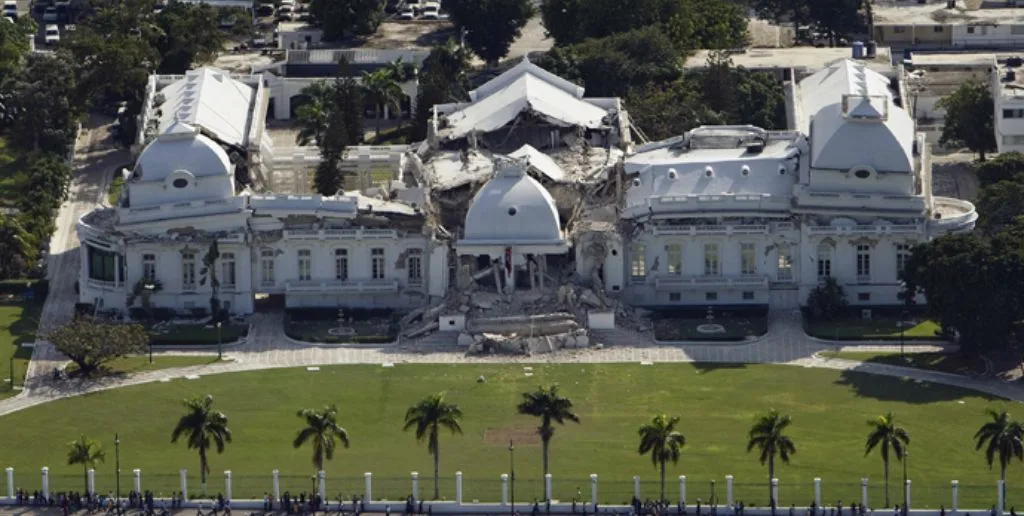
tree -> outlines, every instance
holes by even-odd
[[[584,14],[587,10],[587,0],[543,0],[538,7],[548,36],[555,41],[556,45],[563,45],[581,42],[585,37],[583,30],[584,26],[580,22],[585,19]]]
[[[792,423],[790,416],[781,414],[772,408],[768,413],[757,417],[749,433],[749,439],[747,447],[747,453],[758,448],[760,464],[768,466],[769,491],[771,506],[774,507],[777,502],[772,495],[771,484],[771,479],[775,478],[774,472],[776,455],[785,463],[788,463],[791,456],[797,452],[792,439],[783,433]]]
[[[977,228],[990,235],[995,234],[1016,221],[1024,214],[1024,183],[1011,180],[1006,180],[983,187],[979,190],[975,204],[978,215]],[[994,159],[986,163],[994,163]]]
[[[80,375],[89,376],[107,362],[134,353],[142,352],[149,341],[149,335],[141,325],[105,324],[95,322],[87,318],[77,318],[66,324],[58,327],[46,336],[56,349],[77,365]]]
[[[640,455],[650,454],[652,462],[655,466],[660,468],[660,500],[665,500],[665,463],[670,461],[674,464],[678,463],[681,450],[686,444],[685,437],[679,432],[675,430],[681,418],[677,416],[669,417],[664,414],[659,414],[653,418],[651,422],[640,426],[639,433],[640,442],[638,451]]]
[[[33,154],[28,157],[28,162],[24,175],[23,187],[24,193],[18,199],[19,210],[24,213],[37,209],[48,211],[56,211],[67,198],[72,175],[70,167],[64,155],[50,154]]]
[[[82,435],[79,440],[68,443],[68,465],[82,464],[83,468],[83,479],[85,488],[84,492],[89,493],[88,472],[89,468],[95,468],[96,464],[104,462],[105,458],[105,453],[101,444],[97,441],[89,439]]]
[[[14,23],[6,23],[0,24],[0,77],[8,76],[19,69],[29,51],[29,38],[37,33],[38,29],[32,18],[27,16],[22,16]]]
[[[970,81],[963,84],[956,90],[936,103],[936,107],[945,110],[944,125],[940,139],[941,144],[962,145],[979,154],[979,160],[984,161],[986,152],[995,150],[993,99],[988,86],[984,83]]]
[[[1024,445],[1021,440],[1024,436],[1024,427],[1020,422],[1013,420],[1007,411],[997,412],[991,409],[986,409],[985,413],[991,419],[979,428],[974,437],[976,444],[976,451],[985,448],[985,457],[990,469],[997,456],[1000,466],[1000,476],[1005,493],[1006,469],[1011,460],[1015,458],[1019,461],[1024,461]]]
[[[231,443],[232,435],[227,425],[228,419],[224,413],[213,410],[213,396],[208,394],[202,398],[185,399],[183,403],[187,412],[181,416],[171,434],[171,443],[176,443],[181,436],[185,436],[187,448],[197,450],[199,456],[202,493],[206,495],[206,478],[210,470],[207,456],[207,452],[213,445],[218,453],[223,453],[226,443]]]
[[[324,31],[324,39],[328,41],[336,41],[351,33],[361,36],[373,34],[385,17],[383,0],[312,0],[310,8],[313,24]]]
[[[154,31],[149,43],[161,55],[157,72],[163,74],[183,74],[197,63],[212,61],[223,48],[227,38],[225,32],[220,29],[219,24],[222,13],[214,6],[203,3],[170,2],[154,18],[154,26],[160,30]],[[240,16],[237,12],[232,16]]]
[[[512,43],[521,35],[521,30],[534,14],[532,0],[464,0],[457,2],[451,0],[445,3],[454,7],[449,9],[452,20],[456,26],[467,30],[465,40],[469,47],[490,66],[496,66],[500,59],[507,55]]]
[[[12,115],[11,126],[8,136],[20,148],[31,151],[63,155],[67,153],[74,134],[74,124],[81,112],[81,107],[73,105],[75,85],[74,68],[69,59],[61,54],[46,55],[37,53],[29,56],[25,67],[14,80],[13,90],[15,94],[10,104],[17,107]]]
[[[666,85],[651,84],[632,89],[627,96],[625,102],[629,109],[630,120],[638,127],[642,127],[645,137],[653,142],[682,134],[701,125],[723,125],[728,122],[721,114],[711,109],[704,101],[700,89],[694,86],[690,79],[681,79]]]
[[[9,215],[0,214],[0,279],[9,279],[23,277],[30,264],[34,262],[36,255],[35,248],[32,244],[32,239],[16,218]]]
[[[417,96],[416,121],[411,130],[411,137],[415,139],[425,139],[427,127],[432,117],[433,106],[437,104],[467,100],[469,87],[467,73],[470,66],[469,52],[455,43],[454,39],[450,38],[444,44],[434,47],[423,62],[419,76],[419,90]]]
[[[833,320],[841,316],[849,306],[844,289],[834,277],[826,277],[823,282],[816,286],[809,294],[807,300],[807,305],[814,317],[826,320]]]
[[[864,16],[860,11],[863,0],[830,0],[826,2],[812,1],[807,2],[809,17],[814,25],[822,32],[828,34],[831,46],[836,46],[840,38],[865,31],[866,25]]]
[[[666,28],[679,50],[684,52],[699,48],[708,49],[731,49],[745,46],[748,38],[747,28],[749,23],[746,11],[741,4],[719,0],[677,0],[682,6],[679,12],[667,19]]]
[[[462,434],[461,420],[464,415],[458,405],[445,401],[445,392],[428,395],[428,396],[408,409],[405,416],[405,421],[403,430],[407,431],[411,428],[415,428],[415,434],[418,441],[427,440],[429,453],[434,457],[434,499],[439,498],[438,478],[439,474],[439,429],[448,429],[453,434]]]
[[[300,96],[305,97],[305,102],[296,109],[296,123],[299,128],[296,138],[296,145],[307,145],[312,142],[319,144],[322,135],[326,128],[331,114],[334,108],[333,103],[333,91],[332,84],[326,80],[312,81],[300,91]]]
[[[572,411],[573,405],[571,400],[558,394],[558,384],[554,384],[546,388],[540,386],[535,391],[522,393],[523,401],[516,407],[519,414],[537,417],[542,420],[537,432],[542,441],[543,473],[547,475],[549,468],[549,445],[555,431],[552,422],[564,425],[566,421],[580,423],[579,417]]]
[[[200,270],[200,285],[205,285],[208,281],[211,289],[211,296],[209,302],[211,318],[214,322],[221,321],[221,315],[219,295],[220,281],[218,277],[216,268],[217,262],[220,258],[219,246],[215,237],[211,242],[202,260],[202,267]]]
[[[922,291],[927,298],[929,312],[939,320],[944,327],[956,330],[961,353],[970,356],[1009,345],[1024,305],[1024,254],[1021,249],[1024,244],[1024,236],[1018,231],[1005,231],[987,238],[977,234],[953,234],[943,236],[914,248],[904,267],[901,277],[911,292]]]
[[[132,290],[127,297],[126,304],[129,308],[133,306],[136,300],[140,300],[142,309],[146,312],[148,318],[152,314],[152,295],[163,290],[162,282],[155,278],[141,277],[133,286]]]
[[[380,124],[384,109],[389,106],[397,111],[400,107],[399,103],[403,93],[396,77],[390,68],[382,68],[371,72],[363,71],[362,80],[362,86],[374,105],[375,109],[375,137],[380,138]]]
[[[312,461],[316,471],[324,471],[324,460],[332,460],[338,441],[347,449],[350,444],[348,432],[337,424],[337,406],[326,406],[323,410],[305,409],[298,411],[298,416],[304,420],[306,426],[300,430],[293,441],[293,447],[297,449],[307,442],[311,442],[313,449]]]
[[[314,173],[314,188],[317,193],[326,196],[332,196],[337,194],[343,190],[344,184],[341,170],[339,166],[339,161],[335,159],[323,159],[318,163]]]
[[[793,24],[794,34],[797,33],[800,24],[810,24],[810,9],[808,0],[753,0],[751,6],[757,13],[760,18],[770,20],[778,24],[787,19]]]
[[[1007,181],[1016,180],[1024,183],[1024,155],[1018,152],[1008,152],[1000,154],[993,159],[975,164],[975,172],[982,187],[997,183],[1001,181]]]
[[[883,461],[885,488],[885,507],[890,507],[889,486],[889,468],[890,450],[898,462],[904,460],[905,449],[910,443],[910,437],[907,431],[895,423],[891,411],[867,422],[871,429],[867,437],[865,449],[865,457],[877,447]]]

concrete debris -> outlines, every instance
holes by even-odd
[[[459,341],[468,343],[467,348],[467,354],[504,354],[525,355],[553,353],[565,349],[576,349],[589,347],[591,343],[590,338],[585,329],[578,329],[573,331],[555,334],[529,337],[516,334],[505,334],[485,333],[471,334],[467,332],[460,334]]]
[[[410,330],[405,333],[405,337],[410,338],[415,338],[423,336],[435,331],[439,328],[439,323],[436,319],[432,322],[429,322],[417,328]]]

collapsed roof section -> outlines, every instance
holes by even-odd
[[[436,106],[432,128],[437,139],[447,141],[470,137],[472,133],[488,133],[496,131],[516,121],[521,115],[530,114],[552,125],[562,127],[574,127],[593,130],[615,128],[614,120],[621,110],[619,99],[583,98],[584,89],[546,71],[524,58],[522,62],[470,93],[471,102]]]

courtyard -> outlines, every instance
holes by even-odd
[[[719,364],[518,364],[397,364],[392,367],[361,365],[278,369],[158,382],[51,402],[0,418],[0,433],[21,446],[0,451],[0,462],[14,467],[19,488],[40,489],[39,467],[51,467],[51,490],[82,489],[81,467],[67,467],[65,444],[83,434],[103,441],[109,459],[97,469],[97,489],[104,492],[114,489],[113,433],[119,433],[123,491],[130,487],[130,470],[142,468],[143,488],[166,494],[178,488],[178,469],[188,467],[190,492],[199,491],[196,453],[169,442],[170,431],[180,414],[182,398],[213,394],[216,408],[227,413],[234,438],[223,455],[211,454],[210,494],[223,491],[223,470],[232,469],[235,498],[259,497],[270,488],[270,470],[282,471],[282,491],[310,491],[310,449],[292,449],[291,442],[301,423],[295,411],[337,402],[340,424],[348,430],[353,447],[340,450],[326,467],[330,496],[361,494],[364,471],[374,472],[374,497],[403,498],[409,493],[409,471],[421,472],[421,494],[430,487],[431,460],[424,447],[400,427],[406,408],[429,392],[443,391],[464,410],[463,436],[441,436],[441,492],[448,500],[454,498],[454,471],[464,472],[466,500],[497,500],[500,487],[497,477],[508,469],[508,439],[516,440],[517,498],[528,501],[542,497],[539,442],[533,433],[537,421],[514,413],[520,393],[544,384],[559,383],[563,394],[574,400],[582,424],[557,428],[551,451],[554,497],[569,501],[580,487],[587,494],[589,473],[598,473],[602,504],[626,502],[632,494],[632,475],[641,475],[643,496],[657,496],[657,470],[636,452],[636,429],[658,412],[681,415],[686,444],[679,465],[669,467],[668,476],[688,475],[688,497],[709,499],[711,481],[717,479],[719,500],[724,500],[724,475],[735,475],[735,497],[751,506],[767,502],[767,471],[746,448],[747,433],[755,414],[774,408],[794,417],[790,433],[798,449],[791,465],[777,465],[781,505],[805,504],[813,498],[813,477],[823,477],[823,500],[850,502],[860,498],[859,478],[870,477],[871,506],[882,506],[882,463],[877,455],[863,456],[868,419],[890,410],[912,435],[912,459],[909,465],[916,509],[950,504],[949,479],[960,480],[960,507],[987,507],[993,503],[996,477],[971,442],[986,408],[1004,408],[1008,402],[973,392],[900,378],[786,366]],[[1008,469],[1008,507],[1024,497],[1024,467]],[[899,501],[899,467],[891,470],[893,501]]]

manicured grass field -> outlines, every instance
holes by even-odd
[[[10,375],[11,359],[13,355],[14,377],[15,384],[19,386],[23,384],[25,372],[33,349],[21,347],[21,343],[34,342],[41,309],[41,303],[26,303],[20,304],[6,303],[0,305],[0,377],[4,380],[0,385],[0,398],[8,397],[17,393],[11,389],[9,381]]]
[[[169,442],[170,431],[182,412],[182,398],[212,394],[217,408],[228,414],[235,439],[223,455],[211,454],[210,494],[223,490],[223,470],[232,469],[234,497],[257,497],[271,488],[271,469],[282,471],[282,490],[310,491],[310,449],[293,450],[291,441],[300,426],[297,409],[338,403],[341,423],[350,433],[352,448],[340,450],[326,468],[330,495],[362,492],[363,472],[374,471],[374,497],[402,498],[410,492],[408,472],[421,472],[420,495],[430,495],[432,462],[424,447],[400,427],[407,407],[427,393],[443,391],[465,411],[463,436],[442,435],[441,494],[453,498],[455,470],[465,474],[465,499],[498,500],[500,473],[508,471],[508,440],[516,441],[516,498],[527,501],[542,496],[540,449],[534,434],[536,420],[514,413],[521,392],[556,381],[575,402],[582,424],[557,429],[551,451],[554,497],[569,501],[580,487],[586,497],[589,473],[599,473],[600,499],[604,504],[629,500],[634,473],[642,476],[643,496],[657,496],[657,470],[637,452],[637,428],[660,410],[683,417],[680,428],[688,442],[678,466],[669,467],[669,493],[676,492],[675,475],[687,474],[690,501],[710,496],[710,480],[717,480],[717,494],[724,502],[726,473],[736,475],[735,496],[750,505],[767,503],[766,471],[746,449],[746,433],[755,414],[773,407],[794,417],[791,435],[798,449],[791,465],[778,465],[781,505],[805,504],[813,498],[813,477],[823,477],[823,499],[848,503],[860,499],[859,478],[871,477],[871,506],[882,506],[882,466],[878,456],[863,457],[868,419],[890,410],[913,436],[910,470],[915,507],[950,505],[949,480],[960,480],[960,507],[985,508],[992,505],[998,472],[990,471],[971,441],[987,407],[1015,409],[1009,403],[962,390],[864,374],[782,366],[662,364],[652,365],[535,365],[529,378],[521,365],[396,365],[393,369],[376,366],[323,367],[318,373],[299,368],[222,375],[137,386],[58,401],[0,418],[0,466],[14,466],[18,487],[39,489],[39,467],[50,466],[52,490],[81,489],[81,468],[66,466],[66,443],[83,434],[103,441],[108,458],[96,474],[100,491],[113,490],[113,433],[119,433],[123,491],[129,488],[132,468],[142,468],[143,488],[166,494],[177,488],[177,470],[188,467],[191,492],[199,491],[196,453]],[[1009,504],[1024,503],[1024,467],[1014,462],[1008,473]],[[898,500],[901,467],[893,465],[893,500]]]
[[[838,319],[833,321],[817,320],[805,317],[804,322],[805,332],[814,337],[832,340],[900,340],[899,316],[875,316],[870,319],[866,319],[851,317]],[[907,325],[904,332],[904,338],[910,340],[944,340],[936,335],[941,329],[940,325],[930,320],[916,320]]]
[[[897,353],[853,352],[823,352],[822,355],[826,357],[894,365],[919,368],[965,375],[980,374],[984,372],[984,363],[979,359],[968,359],[957,353],[909,353],[902,357]]]
[[[105,369],[113,374],[129,374],[148,371],[212,364],[218,361],[216,357],[202,356],[167,356],[156,354],[152,363],[150,363],[148,355],[143,355],[124,357],[114,360],[104,365]],[[73,374],[75,367],[73,363],[68,369]]]

